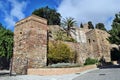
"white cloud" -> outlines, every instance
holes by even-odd
[[[1,2],[0,0],[0,11],[4,13],[5,15],[6,13],[6,7],[7,7],[2,0]],[[6,4],[7,4],[7,3],[6,2]]]
[[[81,22],[85,23],[89,21],[91,21],[95,24],[99,22],[101,22],[105,24],[108,30],[109,29],[110,29],[111,26],[110,26],[114,17],[115,13],[118,13],[120,10],[120,0],[63,0],[61,4],[60,5],[57,10],[59,11],[57,12],[60,12],[63,17],[69,17],[69,16],[73,17],[77,20],[80,25]]]
[[[24,18],[25,16],[23,12],[26,7],[27,4],[24,0],[23,2],[19,2],[16,0],[8,0],[11,4],[12,8],[10,14],[11,16],[15,17],[19,20]]]
[[[13,29],[14,26],[17,19],[18,20],[23,19],[25,16],[24,12],[23,12],[25,9],[27,5],[27,1],[23,1],[19,2],[18,0],[8,0],[6,3],[6,5],[2,4],[6,2],[0,1],[0,8],[1,10],[4,14],[3,13],[4,17],[4,21],[6,22],[8,30],[9,29]]]
[[[15,22],[13,18],[14,17],[6,16],[4,20],[6,20],[4,21],[8,23],[8,24],[7,28],[10,29],[14,29],[10,27],[13,27],[15,24]]]

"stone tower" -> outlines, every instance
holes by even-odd
[[[86,33],[87,39],[87,40],[91,54],[90,58],[91,57],[98,58],[99,59],[103,56],[108,63],[110,60],[110,44],[108,40],[107,39],[110,35],[105,31],[97,29],[94,29]]]
[[[12,72],[14,72],[18,74],[26,74],[28,68],[37,68],[46,66],[47,58],[46,59],[47,51],[47,20],[37,16],[33,15],[31,16],[30,16],[16,23],[15,27],[14,36],[14,48],[12,68]]]

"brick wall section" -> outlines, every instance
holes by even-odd
[[[86,58],[90,57],[90,52],[89,51],[88,44],[84,43],[77,43],[69,42],[65,42],[65,44],[67,44],[70,48],[71,50],[76,51],[77,55],[76,59],[76,63],[81,64],[81,65],[85,63]]]
[[[82,67],[70,68],[41,68],[37,69],[29,68],[28,71],[28,75],[44,75],[42,76],[47,75],[60,75],[67,74],[78,73],[88,70],[97,68],[96,67],[96,65],[91,65]]]
[[[89,46],[88,46],[90,50],[91,54],[91,57],[99,59],[103,56],[105,57],[103,58],[107,59],[105,60],[109,62],[110,60],[110,44],[107,39],[110,35],[105,31],[97,29],[94,29],[86,33],[87,38],[87,42]]]
[[[72,37],[78,41],[80,40],[81,41],[81,42],[74,43],[72,42],[65,42],[68,46],[69,44],[69,47],[77,52],[77,63],[81,64],[81,63],[83,64],[85,62],[86,58],[91,57],[89,58],[94,58],[99,60],[103,55],[107,62],[111,61],[110,60],[110,44],[107,39],[110,35],[105,31],[99,29],[95,29],[81,28],[75,28],[74,34],[72,34]],[[59,30],[62,29],[58,27],[60,26],[55,26],[51,25],[49,29],[51,32],[54,32]],[[76,36],[75,34],[76,30],[78,32],[79,32]],[[49,39],[51,40],[55,40],[54,37],[51,37],[54,39]],[[86,41],[84,42],[83,42],[81,40],[85,40]],[[53,35],[54,35],[54,33],[50,33]],[[88,27],[87,23],[86,26],[87,27]],[[84,38],[83,36],[85,36],[85,39]]]
[[[12,72],[14,72],[18,74],[26,74],[28,68],[32,68],[36,69],[45,66],[47,61],[47,31],[48,29],[47,20],[37,16],[33,15],[32,15],[16,23],[14,33],[14,46],[13,61]],[[65,42],[66,44],[70,46],[71,50],[73,49],[74,50],[77,52],[77,63],[82,64],[85,62],[86,58],[91,57],[91,58],[95,58],[100,59],[103,55],[107,61],[110,61],[110,45],[106,38],[108,38],[109,34],[106,32],[102,30],[94,29],[90,29],[84,28],[86,29],[80,29],[78,30],[82,30],[87,34],[85,34],[87,39],[87,43],[79,43]],[[52,27],[53,26],[49,26],[49,27],[53,28],[48,30],[53,30],[53,32],[62,28],[59,28],[59,26],[56,26]],[[62,74],[62,71],[61,72]]]
[[[64,43],[70,48],[70,50],[75,52],[76,54],[76,59],[75,57],[76,61],[75,59],[76,62],[75,63],[82,65],[84,64],[86,59],[89,57],[91,57],[90,51],[87,43],[79,43],[69,42],[61,41]],[[50,40],[50,42],[55,43],[53,42],[57,42],[54,40]],[[56,54],[57,54],[57,53],[56,52]]]
[[[47,51],[47,21],[44,19],[34,15],[33,15],[31,16],[30,16],[16,23],[14,34],[14,48],[13,59],[13,63],[12,72],[14,72],[18,74],[26,74],[27,67],[28,68],[38,68],[42,67],[46,65],[46,63],[47,57],[46,59]]]

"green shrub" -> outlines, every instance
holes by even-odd
[[[66,68],[77,67],[81,67],[81,65],[80,64],[76,64],[72,63],[74,64],[68,63],[56,63],[58,64],[53,64],[46,67],[47,68]]]
[[[88,57],[85,62],[84,65],[89,65],[97,63],[99,61],[97,59],[93,59]]]
[[[64,41],[71,42],[75,42],[76,44],[77,41],[71,37],[66,37],[68,38],[64,39]]]
[[[48,64],[59,63],[65,62],[65,63],[69,62],[73,62],[73,61],[75,57],[75,55],[74,51],[71,51],[69,47],[67,47],[69,46],[64,43],[60,41],[56,41],[54,42],[49,42],[48,48],[49,46],[48,51]]]
[[[70,42],[78,42],[70,36],[67,36],[67,33],[61,30],[60,30],[58,31],[54,34],[55,36],[55,40],[58,40]]]

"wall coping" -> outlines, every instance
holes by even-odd
[[[32,16],[28,16],[28,17],[21,20],[17,22],[16,22],[15,26],[18,26],[27,22],[31,20],[42,23],[43,24],[47,25],[47,20],[46,19],[35,15],[30,15]]]
[[[59,75],[68,74],[79,73],[84,71],[94,69],[98,67],[95,65],[89,65],[87,66],[80,67],[66,68],[39,68],[37,69],[29,68],[27,74],[30,75],[43,75],[41,76],[50,75]]]

